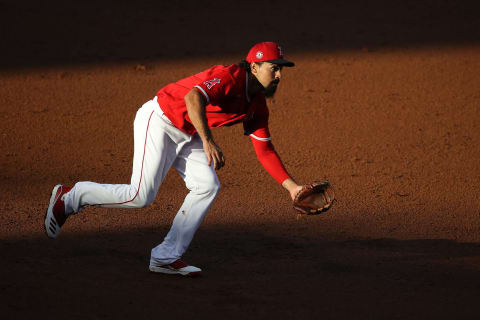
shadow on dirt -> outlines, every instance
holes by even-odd
[[[316,1],[242,1],[241,5],[235,1],[179,1],[173,2],[145,0],[134,1],[88,0],[74,3],[56,0],[50,1],[48,5],[37,1],[0,0],[0,34],[2,41],[0,69],[8,69],[106,62],[212,57],[230,54],[243,57],[254,42],[268,40],[279,41],[290,52],[327,51],[348,49],[359,50],[373,50],[384,47],[411,47],[434,45],[478,44],[480,40],[479,2],[471,0],[460,1],[408,0],[336,1],[332,0]]]
[[[200,231],[185,259],[204,268],[204,277],[192,279],[152,274],[147,271],[150,248],[162,238],[158,231],[144,230],[112,234],[64,235],[56,241],[41,238],[5,240],[0,243],[3,260],[0,272],[2,276],[0,288],[3,314],[15,315],[16,319],[36,317],[54,312],[64,318],[152,318],[161,313],[163,318],[255,318],[312,318],[323,317],[339,319],[360,319],[401,318],[405,319],[446,318],[476,318],[480,313],[476,303],[480,286],[480,245],[443,240],[406,240],[384,239],[336,241],[293,235],[279,235],[272,229],[266,234],[259,230],[246,230],[208,226]]]

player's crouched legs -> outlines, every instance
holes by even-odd
[[[213,174],[205,174],[202,179],[191,183],[187,182],[187,186],[190,190],[175,218],[169,232],[162,243],[151,250],[150,270],[154,269],[158,267],[167,266],[179,260],[188,248],[196,232],[215,199],[220,189],[220,183],[214,171]],[[158,273],[164,271],[154,271]]]

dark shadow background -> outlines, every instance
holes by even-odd
[[[357,239],[334,241],[327,236],[313,236],[315,224],[310,225],[311,233],[304,233],[300,228],[276,227],[269,224],[263,231],[261,226],[202,226],[185,259],[205,269],[205,276],[198,279],[187,279],[150,274],[147,269],[150,250],[168,230],[169,224],[153,229],[85,234],[65,233],[57,241],[24,235],[17,239],[0,239],[0,313],[6,319],[59,318],[79,319],[148,318],[191,319],[196,318],[266,319],[273,318],[312,319],[319,315],[333,319],[476,319],[480,313],[478,298],[480,290],[479,245],[438,239],[404,240],[382,239]],[[333,52],[345,50],[382,50],[475,45],[480,43],[479,1],[414,1],[410,0],[332,1],[162,1],[158,0],[73,2],[54,0],[47,2],[0,0],[0,71],[13,71],[32,68],[153,60],[165,61],[229,55],[244,56],[254,42],[266,40],[279,41],[288,53]],[[32,181],[27,170],[9,175],[27,179],[16,185],[5,179],[12,200],[25,199],[24,184]],[[36,220],[40,209],[29,213],[29,207],[40,195],[35,191],[35,196],[22,211],[14,212],[15,206],[1,208],[10,215],[11,226],[17,226],[16,214]],[[83,174],[105,164],[88,158],[71,174]],[[51,106],[45,117],[65,117]],[[52,149],[51,137],[41,146],[45,153]],[[94,104],[88,109],[74,112],[97,112]]]
[[[277,41],[289,52],[330,51],[351,49],[355,50],[366,49],[373,50],[384,48],[478,44],[480,40],[480,2],[472,0],[343,0],[295,1],[277,0],[261,1],[245,0],[241,2],[230,0],[193,1],[129,0],[86,0],[77,2],[53,0],[47,2],[33,1],[0,0],[0,69],[13,69],[56,65],[160,59],[197,58],[230,54],[245,55],[253,43],[266,40]]]
[[[0,248],[2,254],[0,290],[2,315],[8,319],[64,319],[66,314],[71,319],[150,319],[155,318],[186,319],[313,319],[320,316],[332,319],[476,319],[480,313],[478,305],[478,293],[480,289],[480,274],[478,268],[470,268],[461,264],[480,255],[480,245],[437,239],[428,240],[358,239],[333,241],[320,237],[304,236],[293,233],[286,234],[283,226],[270,226],[267,232],[254,227],[241,229],[225,226],[208,226],[199,233],[186,256],[204,268],[204,277],[193,279],[148,273],[149,248],[158,243],[159,235],[168,229],[164,226],[161,230],[143,229],[130,232],[83,234],[64,234],[61,239],[54,241],[44,238],[10,239],[1,241]]]

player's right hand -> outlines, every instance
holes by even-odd
[[[213,161],[215,171],[216,170],[218,170],[222,168],[225,164],[225,158],[219,146],[212,140],[208,140],[203,142],[203,147],[206,155],[207,157],[209,167]]]

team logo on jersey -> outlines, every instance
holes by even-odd
[[[221,79],[215,78],[214,79],[206,81],[203,83],[206,85],[207,89],[210,89],[217,84],[219,84],[221,81]]]
[[[262,59],[263,57],[263,52],[261,51],[257,51],[256,56],[257,59]]]

